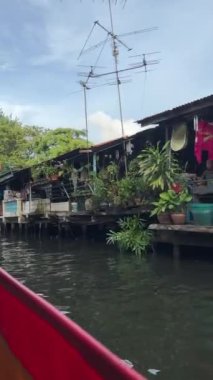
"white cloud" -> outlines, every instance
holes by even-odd
[[[0,109],[7,115],[17,119],[24,124],[41,126],[46,128],[71,127],[79,129],[84,129],[85,122],[83,117],[79,119],[74,119],[70,117],[69,109],[64,105],[57,106],[53,104],[44,105],[11,103],[0,100]],[[95,143],[99,143],[122,137],[120,120],[112,117],[102,111],[98,111],[88,116],[89,126],[89,140]],[[124,120],[124,130],[125,136],[130,136],[142,130],[141,127],[131,119],[128,120]],[[144,129],[154,128],[153,126],[149,126]]]
[[[47,7],[49,4],[50,6],[50,0],[27,0],[28,2],[29,3],[34,6]]]
[[[81,122],[77,122],[70,117],[70,109],[66,105],[50,104],[31,104],[29,103],[21,104],[13,102],[1,101],[0,99],[0,107],[5,115],[12,116],[12,118],[16,118],[24,124],[41,126],[42,127],[47,128],[70,127],[82,129],[85,126],[82,126]]]
[[[0,100],[0,107],[5,114],[14,118],[16,118],[22,122],[28,124],[33,124],[33,121],[35,117],[39,112],[39,107],[33,106],[35,105],[17,104],[11,103],[3,101]]]
[[[0,71],[9,71],[14,70],[14,67],[11,63],[7,62],[4,62],[0,63]]]
[[[95,138],[101,141],[105,141],[121,137],[122,136],[121,123],[119,119],[114,119],[109,115],[101,111],[98,111],[89,116],[88,121],[89,119],[90,127],[89,127],[92,136],[98,136]],[[128,136],[138,132],[139,131],[141,131],[141,127],[135,123],[131,120],[124,120],[124,132],[126,136]]]

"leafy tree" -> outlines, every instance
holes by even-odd
[[[24,129],[20,123],[16,120],[12,120],[12,119],[6,116],[5,117],[1,111],[0,116],[0,160],[1,164],[6,165],[4,164],[15,166],[24,166],[26,160],[26,156],[27,142],[25,138],[25,133]]]
[[[0,111],[0,163],[5,167],[25,167],[56,157],[61,154],[68,152],[76,148],[83,148],[87,146],[85,131],[68,128],[59,128],[52,130],[39,127],[22,125],[18,120],[4,115],[2,111]]]
[[[87,147],[87,143],[85,139],[86,135],[85,131],[68,128],[58,128],[53,130],[47,129],[49,130],[44,130],[42,134],[37,136],[34,141],[34,161],[38,162],[44,160],[51,158],[57,157],[57,156],[70,151],[79,147],[83,148]]]

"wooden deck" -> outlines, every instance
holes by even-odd
[[[153,233],[153,243],[166,243],[171,244],[176,247],[184,246],[201,247],[213,247],[213,226],[184,225],[170,225],[154,224],[150,224],[149,228]]]

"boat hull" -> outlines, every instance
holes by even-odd
[[[7,274],[4,270],[0,269],[0,379],[9,380],[27,380],[32,379],[41,380],[45,380],[49,379],[54,380],[65,379],[84,380],[143,380],[142,376],[122,363],[120,359],[118,358],[81,328],[75,323],[69,319],[53,306]]]

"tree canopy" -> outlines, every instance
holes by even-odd
[[[69,128],[46,129],[41,127],[24,125],[17,120],[7,116],[0,112],[0,162],[3,166],[20,168],[25,167],[56,157],[61,154],[65,153],[77,148],[83,148],[87,146],[86,138],[86,134],[84,130],[80,130]]]

